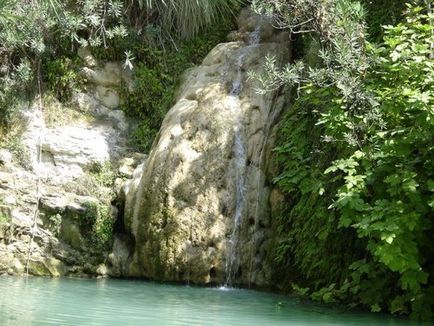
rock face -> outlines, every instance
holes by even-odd
[[[126,197],[124,229],[132,235],[134,247],[131,259],[125,260],[124,275],[174,281],[190,281],[196,283],[220,283],[268,286],[272,277],[270,267],[262,262],[267,261],[269,243],[266,236],[270,231],[270,214],[268,206],[269,191],[266,186],[266,156],[270,153],[269,135],[285,100],[276,93],[258,94],[255,90],[260,86],[247,78],[247,71],[261,73],[265,57],[269,54],[275,55],[278,65],[289,59],[289,50],[281,40],[288,34],[275,32],[267,20],[244,9],[239,19],[239,30],[229,35],[235,41],[217,45],[203,61],[202,65],[188,71],[180,88],[176,103],[166,116],[157,138],[140,174],[130,186]]]
[[[0,149],[0,273],[21,274],[28,272],[34,275],[47,275],[56,276],[69,274],[80,275],[88,274],[105,276],[109,272],[103,264],[108,255],[107,248],[99,248],[95,242],[93,231],[103,212],[107,221],[115,221],[117,217],[116,209],[111,207],[112,191],[106,181],[98,182],[98,178],[108,178],[103,173],[106,165],[121,168],[120,174],[128,175],[142,161],[143,155],[125,158],[129,150],[127,146],[128,122],[119,107],[119,98],[115,89],[123,79],[128,82],[129,74],[117,63],[108,63],[100,66],[88,51],[80,50],[80,54],[88,65],[82,71],[90,76],[86,91],[74,95],[71,103],[66,106],[53,99],[45,101],[44,105],[38,100],[31,104],[23,105],[21,112],[21,126],[16,126],[17,132],[14,139],[5,144],[9,149]]]

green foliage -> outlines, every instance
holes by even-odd
[[[102,164],[95,164],[91,169],[91,174],[95,179],[98,184],[102,187],[112,187],[117,176],[117,175],[110,161],[107,161]]]
[[[47,0],[24,1],[6,0],[0,0],[0,128],[5,129],[10,121],[18,98],[24,100],[36,91],[43,91],[44,78],[47,78],[49,88],[63,100],[68,98],[72,89],[80,85],[80,79],[73,68],[74,62],[65,58],[72,56],[78,45],[105,46],[108,39],[118,38],[126,35],[126,29],[122,23],[122,5],[120,1],[94,0],[69,1]]]
[[[333,4],[325,0],[317,5],[317,11],[311,14],[305,4],[311,2],[293,1],[302,12],[301,19],[312,18],[303,28],[314,32],[313,36],[321,41],[320,64],[309,68],[301,61],[280,70],[271,57],[266,63],[269,75],[257,76],[264,84],[265,89],[272,89],[286,83],[298,86],[299,97],[294,106],[297,113],[290,112],[283,123],[282,136],[278,150],[282,171],[276,182],[288,195],[287,213],[282,217],[281,228],[286,234],[284,249],[278,248],[279,260],[295,264],[303,277],[313,299],[329,302],[346,301],[353,305],[367,306],[373,311],[387,311],[398,314],[411,314],[414,318],[428,319],[433,317],[434,297],[434,259],[432,234],[433,230],[433,182],[434,86],[434,16],[428,2],[420,1],[407,6],[405,21],[395,26],[385,26],[384,41],[381,45],[370,44],[363,39],[364,27],[361,7],[357,3],[341,0]],[[294,31],[299,18],[286,21],[275,1],[272,8],[268,2],[261,7],[276,13]],[[328,17],[315,17],[318,12],[327,13]],[[316,238],[309,237],[310,231]]]
[[[11,222],[11,220],[10,216],[5,215],[2,213],[0,213],[0,226],[7,224]]]
[[[430,251],[431,246],[430,235],[434,229],[432,214],[434,169],[432,136],[434,132],[434,61],[431,57],[434,27],[430,22],[431,17],[423,13],[424,7],[409,6],[406,21],[394,27],[390,26],[386,28],[384,45],[374,50],[379,59],[379,63],[372,68],[366,87],[375,95],[379,105],[377,109],[384,124],[371,129],[367,137],[367,144],[347,158],[336,161],[327,171],[333,172],[339,170],[343,172],[344,185],[337,191],[337,199],[334,205],[341,213],[340,223],[341,227],[353,227],[359,237],[368,239],[367,248],[372,256],[371,265],[383,264],[389,270],[400,275],[396,285],[399,290],[397,296],[389,298],[382,297],[380,302],[371,302],[395,311],[411,311],[419,317],[433,317],[427,312],[432,310],[434,300],[430,296],[434,284],[428,282],[428,278],[433,268]]]
[[[246,1],[242,0],[171,0],[167,1],[159,0],[128,0],[126,6],[129,11],[129,17],[137,24],[144,24],[141,22],[146,21],[146,25],[147,32],[159,35],[160,39],[165,34],[169,36],[174,34],[186,38],[197,35],[206,28],[212,26],[216,23],[231,16]]]
[[[0,62],[0,136],[12,120],[13,120],[14,114],[19,104],[19,99],[25,99],[29,92],[30,86],[33,81],[33,75],[31,66],[29,61],[24,60],[19,65],[12,67],[8,67],[4,62]],[[5,56],[4,60],[7,61],[7,54],[3,53]],[[2,55],[0,47],[0,56]]]
[[[46,221],[44,221],[44,227],[46,227],[51,231],[53,235],[57,237],[59,234],[62,222],[62,216],[59,214],[52,214],[47,216]]]
[[[81,223],[81,227],[88,232],[87,233],[90,237],[90,244],[98,251],[105,250],[109,249],[112,243],[113,237],[113,230],[114,220],[110,213],[110,206],[104,204],[100,202],[88,202],[84,205],[86,210]]]
[[[23,145],[18,137],[10,137],[5,144],[6,148],[12,153],[15,161],[22,167],[29,170],[31,169],[31,159],[30,154],[27,148]]]
[[[70,100],[73,93],[82,87],[85,81],[83,77],[78,72],[80,61],[79,59],[71,59],[67,57],[61,57],[53,60],[45,60],[43,69],[44,77],[48,90],[59,100],[63,102]]]
[[[150,149],[154,137],[158,131],[165,114],[172,102],[174,91],[174,82],[171,75],[166,74],[164,68],[157,66],[152,69],[148,68],[145,64],[139,64],[136,68],[134,76],[136,82],[134,91],[130,94],[126,94],[126,100],[122,107],[125,112],[130,116],[138,117],[142,121],[140,125],[136,130],[133,142],[140,146],[139,148],[146,151]]]
[[[145,47],[134,38],[129,39],[131,43],[122,45],[130,50],[137,63],[133,70],[135,83],[132,91],[125,85],[121,91],[121,95],[123,99],[121,108],[125,111],[128,116],[136,118],[139,123],[132,136],[131,142],[139,151],[149,151],[153,141],[160,127],[166,113],[173,103],[175,93],[181,74],[187,69],[200,62],[211,49],[225,37],[232,26],[225,23],[215,27],[214,31],[209,31],[179,44],[178,48],[170,47],[166,49]]]
[[[388,25],[395,25],[402,20],[403,14],[405,8],[405,1],[387,0],[364,0],[363,2],[368,10],[368,14],[366,18],[368,29],[369,39],[381,42],[382,38],[384,35],[384,30],[383,26]]]
[[[111,163],[108,161],[101,164],[97,163],[91,167],[89,172],[69,182],[64,184],[64,190],[73,193],[83,196],[91,196],[99,199],[108,204],[113,200],[114,196],[112,188],[116,178],[120,177],[119,175],[114,169]]]
[[[113,238],[113,227],[115,220],[111,213],[111,203],[115,196],[112,190],[115,180],[118,176],[110,162],[105,162],[101,164],[95,164],[91,168],[90,172],[64,185],[65,191],[84,196],[90,196],[95,198],[95,201],[89,201],[84,204],[85,211],[80,222],[80,226],[84,234],[86,234],[90,247],[96,252],[100,253],[110,248]]]
[[[321,103],[326,103],[332,94],[329,89],[323,89],[309,88],[304,91],[302,96],[297,101],[287,112],[281,125],[278,142],[280,146],[275,149],[281,172],[273,181],[287,194],[286,209],[279,222],[280,227],[279,232],[284,241],[276,250],[276,261],[283,263],[289,263],[298,269],[305,281],[304,285],[309,286],[313,290],[318,290],[330,284],[343,282],[349,274],[348,266],[355,260],[363,256],[363,243],[356,239],[351,229],[342,229],[338,227],[338,214],[327,207],[332,203],[333,195],[340,184],[336,177],[324,173],[325,168],[339,155],[343,153],[343,149],[335,144],[322,142],[321,137],[324,131],[324,127],[316,124],[319,113],[322,107]]]

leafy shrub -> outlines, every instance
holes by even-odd
[[[80,79],[74,68],[76,62],[66,58],[73,56],[74,52],[78,45],[105,46],[110,38],[125,36],[126,28],[121,24],[122,4],[118,1],[95,0],[71,1],[46,0],[42,1],[30,1],[0,0],[0,128],[4,131],[10,122],[10,117],[14,110],[18,97],[21,101],[32,96],[36,92],[41,93],[44,89],[44,78],[47,78],[49,88],[62,100],[66,100],[70,95],[71,91],[81,83]]]
[[[381,42],[384,35],[384,30],[383,26],[388,25],[395,25],[402,20],[405,9],[405,1],[387,0],[364,0],[363,3],[365,4],[368,11],[366,18],[368,28],[369,38],[373,40]]]
[[[22,144],[20,139],[17,137],[10,137],[6,143],[6,147],[13,155],[14,160],[22,167],[28,170],[32,170],[31,163],[31,157],[29,152],[27,148]]]
[[[433,112],[434,102],[434,62],[431,45],[434,28],[430,21],[434,16],[430,17],[423,12],[423,7],[409,5],[406,21],[394,27],[388,26],[385,33],[384,44],[375,50],[375,54],[381,58],[377,65],[373,66],[367,82],[368,89],[375,95],[379,105],[377,109],[383,125],[372,128],[367,136],[369,140],[361,149],[354,152],[346,158],[335,161],[327,172],[342,171],[344,184],[337,192],[337,200],[334,206],[341,212],[340,227],[353,227],[357,232],[358,237],[367,239],[367,248],[373,259],[354,264],[352,268],[360,277],[368,279],[372,282],[378,282],[377,275],[373,276],[369,274],[369,270],[376,271],[381,266],[397,276],[394,297],[385,297],[379,293],[380,301],[370,303],[397,313],[413,312],[416,317],[431,318],[434,305],[434,284],[430,278],[433,274],[433,256],[431,234],[434,229],[432,218],[434,183],[434,172],[432,135],[434,134]]]
[[[78,70],[80,66],[80,62],[79,58],[73,59],[66,57],[62,57],[51,60],[44,60],[44,79],[47,83],[47,87],[56,98],[62,102],[70,100],[73,93],[81,88],[86,80],[79,74]]]
[[[289,262],[299,271],[305,281],[302,285],[309,285],[313,291],[333,283],[340,284],[349,274],[348,266],[355,260],[364,255],[363,245],[356,239],[354,231],[338,228],[338,213],[327,208],[333,201],[333,196],[341,183],[333,176],[328,175],[323,172],[338,155],[342,155],[343,149],[331,143],[325,143],[320,140],[324,127],[316,125],[317,113],[321,106],[322,101],[326,102],[330,95],[326,90],[318,90],[313,94],[304,94],[286,113],[280,128],[279,145],[275,150],[281,173],[273,181],[285,192],[287,200],[286,206],[279,220],[279,228],[280,236],[283,240],[280,246],[276,248],[276,260],[282,264]]]
[[[91,176],[93,176],[98,184],[102,187],[112,187],[117,176],[117,175],[110,161],[106,161],[102,164],[98,163],[95,164],[91,167],[90,172]]]
[[[86,210],[82,220],[81,225],[82,229],[86,230],[90,237],[90,243],[96,251],[106,250],[110,248],[112,242],[113,236],[113,229],[114,221],[110,213],[110,206],[104,204],[100,202],[88,202],[84,205]]]
[[[211,1],[205,0],[171,0],[167,1],[159,0],[128,0],[126,7],[129,12],[129,18],[136,24],[140,25],[144,21],[149,22],[151,16],[150,24],[146,28],[148,29],[159,30],[159,34],[166,33],[166,36],[174,35],[178,35],[185,38],[197,35],[204,29],[211,27],[223,19],[231,16],[246,1],[242,0],[215,0]]]
[[[300,10],[305,10],[304,14],[286,22],[275,1],[272,8],[268,2],[261,7],[280,15],[289,27],[308,17],[313,19],[300,28],[314,29],[321,42],[320,66],[306,67],[305,62],[298,62],[282,70],[277,67],[271,58],[265,63],[270,75],[258,76],[269,88],[288,83],[298,85],[299,97],[294,105],[296,112],[290,112],[282,125],[282,138],[278,150],[283,173],[275,180],[288,195],[287,213],[282,217],[280,229],[286,234],[282,249],[277,251],[279,260],[292,262],[299,270],[312,298],[328,302],[346,301],[352,305],[364,305],[375,311],[385,310],[397,314],[411,314],[414,318],[428,319],[433,317],[434,297],[434,257],[432,235],[434,228],[432,220],[434,174],[432,136],[434,132],[433,116],[434,96],[433,13],[425,1],[415,1],[413,5],[407,5],[406,20],[395,26],[385,26],[384,42],[379,45],[371,44],[359,36],[364,32],[363,11],[358,3],[344,0],[333,3],[326,1],[318,3],[293,0],[289,1]],[[306,3],[317,7],[315,12],[307,10]],[[323,13],[330,17],[317,17],[315,13]]]

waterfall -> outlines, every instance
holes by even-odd
[[[236,175],[236,185],[235,183],[236,195],[234,221],[234,225],[230,239],[226,263],[226,280],[225,285],[227,286],[232,284],[239,270],[240,265],[239,256],[239,244],[240,232],[243,220],[243,216],[245,203],[246,185],[247,152],[246,145],[245,132],[241,118],[241,105],[239,96],[243,88],[242,77],[243,76],[242,69],[245,57],[244,49],[243,48],[235,64],[237,71],[236,77],[232,82],[232,86],[229,94],[228,103],[229,109],[234,110],[238,116],[234,131],[234,139],[233,152]],[[261,26],[259,22],[254,31],[250,33],[249,40],[247,48],[258,46],[261,36]]]
[[[254,258],[269,263],[264,233],[269,231],[269,212],[256,207],[255,200],[261,191],[261,204],[266,196],[262,172],[264,156],[269,152],[264,149],[270,115],[283,104],[283,96],[275,92],[260,94],[255,92],[257,81],[247,79],[247,71],[262,73],[264,68],[261,62],[270,53],[276,55],[276,65],[283,65],[289,56],[288,45],[281,40],[286,39],[287,33],[274,30],[269,20],[246,9],[240,13],[239,30],[229,34],[230,42],[219,44],[209,53],[200,66],[194,67],[186,73],[177,93],[177,101],[166,115],[152,148],[134,200],[126,205],[125,226],[135,240],[133,254],[128,266],[129,276],[142,276],[157,280],[185,281],[200,284],[218,283],[229,286],[240,284],[248,285],[249,276],[254,274],[253,284],[267,285],[270,281],[269,265],[258,266],[250,273],[250,249],[257,236],[258,245],[252,253],[260,252]]]
[[[244,206],[244,201],[246,189],[245,182],[245,177],[247,159],[246,144],[241,123],[240,122],[235,131],[233,155],[234,154],[235,159],[236,179],[236,194],[234,224],[233,230],[229,242],[230,243],[226,265],[226,285],[232,284],[233,279],[238,272],[239,266],[239,249],[238,251],[240,229],[241,229]]]
[[[261,39],[261,23],[262,19],[260,18],[258,23],[255,29],[249,36],[249,45],[251,46],[255,46],[259,44]]]

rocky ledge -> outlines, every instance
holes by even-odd
[[[116,192],[127,178],[131,177],[135,167],[143,161],[144,155],[131,152],[127,142],[130,125],[119,107],[120,101],[117,91],[121,82],[131,83],[131,74],[118,63],[99,64],[85,48],[78,51],[86,65],[82,72],[89,82],[84,92],[74,94],[72,100],[68,105],[62,104],[52,98],[35,99],[33,103],[22,105],[17,122],[7,140],[3,141],[0,151],[0,274],[4,273],[20,275],[27,272],[33,275],[106,275],[111,271],[105,266],[112,244],[112,227],[118,216],[116,204]]]

